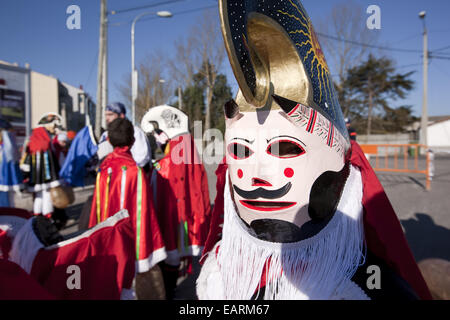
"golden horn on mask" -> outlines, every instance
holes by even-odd
[[[267,0],[263,1],[247,0],[219,0],[221,26],[226,48],[233,71],[240,88],[235,100],[241,112],[255,111],[260,108],[279,108],[278,104],[272,104],[273,94],[313,108],[324,115],[347,139],[348,135],[343,116],[324,56],[310,20],[303,7],[298,0]]]

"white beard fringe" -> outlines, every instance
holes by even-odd
[[[268,300],[273,299],[312,299],[317,300],[334,299],[345,296],[351,287],[356,285],[350,281],[359,265],[363,263],[364,257],[364,239],[362,217],[362,187],[361,174],[356,167],[351,166],[349,175],[335,214],[328,224],[316,236],[294,243],[275,243],[257,239],[249,233],[248,229],[238,216],[231,198],[227,173],[226,177],[223,234],[217,259],[222,280],[224,299],[248,300],[254,296],[258,289],[263,271],[266,263],[266,284],[263,298]],[[210,255],[215,255],[215,250],[211,250]]]

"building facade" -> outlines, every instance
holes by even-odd
[[[30,135],[32,129],[36,127],[38,122],[43,114],[50,112],[54,112],[60,114],[63,118],[63,125],[66,130],[78,131],[85,126],[90,124],[95,126],[95,104],[88,94],[82,89],[68,84],[52,76],[42,74],[34,71],[27,67],[21,67],[16,64],[11,64],[0,60],[0,117],[10,121],[13,126],[17,138],[17,142],[20,146],[28,135]]]

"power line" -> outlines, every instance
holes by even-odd
[[[395,48],[390,47],[373,45],[356,41],[341,38],[329,35],[323,33],[317,32],[317,35],[337,41],[350,43],[361,46],[366,47],[377,49],[392,51],[404,52],[413,53],[422,53],[422,50]],[[166,1],[155,3],[150,5],[137,7],[122,10],[112,11],[116,13],[114,14],[121,13],[156,6],[164,4],[168,4],[182,1],[186,0],[172,0],[170,1]],[[191,9],[183,11],[175,12],[174,11],[174,15],[180,15],[195,12],[201,10],[213,8],[217,8],[217,4],[209,6]],[[125,23],[131,23],[129,22],[121,22],[115,23],[110,25],[116,26],[121,25]],[[141,20],[143,21],[156,19],[156,17],[149,17]],[[437,50],[444,50],[442,48]]]
[[[398,48],[394,48],[382,46],[378,46],[351,40],[341,38],[317,32],[317,35],[337,41],[350,43],[353,44],[366,47],[384,50],[393,51],[403,52],[414,53],[422,53],[422,50],[404,49]]]
[[[440,66],[442,65],[436,65],[436,69],[440,71],[442,73],[450,78],[450,74],[443,70],[446,68],[441,68]]]
[[[143,6],[136,7],[118,10],[113,10],[107,13],[116,15],[116,14],[128,12],[142,9],[159,6],[162,5],[170,4],[178,2],[184,1],[186,0],[165,0],[167,1],[163,1],[147,5]]]
[[[182,11],[174,12],[173,13],[174,17],[176,14],[176,16],[190,13],[213,8],[217,8],[217,3],[216,5],[212,5],[203,7],[196,8]],[[133,21],[131,20],[129,21],[124,21],[116,23],[110,23],[111,26],[119,26],[125,24],[129,24]],[[157,19],[159,17],[151,16],[150,17],[144,18],[140,20],[141,22],[151,20]],[[183,0],[177,0],[180,1],[185,1]]]
[[[422,63],[414,63],[416,64],[412,64],[404,65],[396,67],[396,69],[405,68],[409,67],[418,66],[422,65]]]
[[[200,8],[191,9],[183,11],[175,12],[173,13],[174,17],[176,14],[177,16],[179,15],[186,14],[202,10],[204,10],[213,8],[217,8],[217,5],[210,5],[212,6],[198,7]],[[148,20],[152,20],[157,18],[155,17],[150,17],[142,19],[142,21]]]
[[[98,54],[99,50],[97,48],[97,51],[94,57],[94,60],[91,66],[90,70],[89,75],[85,84],[86,88],[88,87],[92,74],[93,70],[95,66],[95,64],[97,61]]]
[[[398,66],[394,66],[395,69],[400,69],[410,67],[416,66],[420,66],[423,64],[421,63],[413,63],[415,64],[410,64]],[[331,74],[332,77],[338,77],[341,75],[337,74]],[[348,71],[345,71],[344,73],[345,77],[348,73]]]
[[[423,37],[422,36],[421,34],[417,34],[410,36],[406,38],[404,38],[400,40],[395,41],[395,42],[398,46],[399,43],[402,43],[406,41],[414,39],[419,37]]]
[[[450,29],[440,30],[434,30],[436,29],[428,31],[431,33],[439,33],[450,32]]]
[[[438,56],[430,54],[430,59],[439,59],[446,60],[450,60],[450,57],[448,56]]]
[[[443,51],[450,48],[450,44],[449,46],[446,46],[432,51],[434,52]]]

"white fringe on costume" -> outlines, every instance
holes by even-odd
[[[266,263],[266,282],[264,299],[369,299],[365,294],[351,279],[358,267],[364,261],[364,240],[362,218],[362,186],[361,175],[358,169],[352,166],[336,212],[326,227],[313,237],[294,243],[275,243],[257,239],[249,233],[247,228],[237,215],[230,194],[227,174],[225,190],[223,239],[217,244],[221,247],[216,258],[216,249],[211,250],[197,282],[197,291],[200,299],[251,299],[257,290]]]

